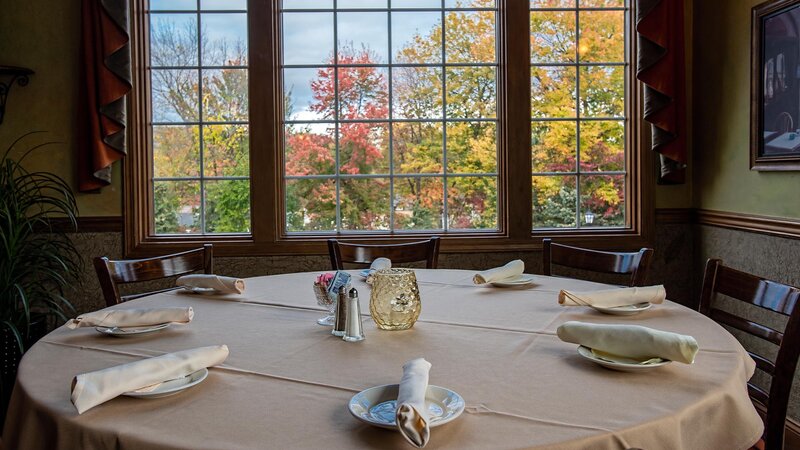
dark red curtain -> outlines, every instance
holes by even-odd
[[[659,153],[661,166],[660,183],[675,184],[684,183],[687,160],[685,65],[684,0],[637,0],[637,15],[636,28],[638,35],[638,53],[637,78],[644,83],[644,119],[652,125],[652,150]]]
[[[126,94],[131,90],[131,83],[128,8],[128,0],[82,0],[81,72],[79,93],[78,116],[77,175],[79,191],[83,192],[96,190],[111,183],[111,165],[126,155],[125,121],[126,111]]]

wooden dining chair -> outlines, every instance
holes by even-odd
[[[121,296],[117,285],[149,281],[187,274],[193,272],[202,271],[207,274],[213,274],[213,244],[205,244],[203,248],[146,259],[128,260],[110,260],[106,257],[96,257],[93,262],[107,306],[112,306],[130,300],[157,293],[176,289],[175,287],[131,295]]]
[[[333,270],[344,270],[343,264],[347,263],[366,266],[379,257],[389,258],[395,264],[425,261],[427,269],[433,269],[437,268],[440,238],[435,236],[428,240],[416,242],[406,243],[375,245],[371,245],[339,242],[335,239],[328,239],[328,246],[331,263]]]
[[[717,322],[726,325],[777,345],[778,349],[776,360],[772,361],[760,355],[747,351],[756,363],[756,367],[772,378],[769,392],[749,382],[747,388],[751,398],[766,410],[764,439],[764,450],[779,450],[783,448],[785,424],[790,392],[800,350],[800,309],[795,307],[800,299],[800,288],[779,283],[724,266],[720,259],[709,259],[706,265],[700,299],[699,311]],[[712,303],[717,293],[748,304],[757,306],[783,316],[788,316],[788,321],[783,332],[749,320],[727,311],[715,308]]]
[[[643,248],[636,252],[611,252],[594,250],[554,243],[546,237],[543,241],[543,274],[550,277],[552,270],[551,265],[555,264],[578,269],[610,274],[630,274],[629,286],[645,286],[650,263],[654,250],[650,248]]]

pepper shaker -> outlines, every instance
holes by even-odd
[[[362,325],[360,305],[357,289],[351,288],[347,300],[348,304],[347,309],[347,316],[345,332],[343,339],[348,342],[357,342],[365,339]]]
[[[338,291],[332,334],[335,336],[341,337],[345,335],[345,331],[348,313],[348,302],[346,286],[341,286]]]

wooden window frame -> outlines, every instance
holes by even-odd
[[[431,232],[374,233],[301,235],[286,233],[283,217],[282,148],[282,83],[280,69],[280,18],[277,1],[248,0],[248,27],[262,32],[249,34],[250,145],[251,233],[218,235],[153,235],[153,207],[150,114],[150,84],[147,72],[148,48],[147,0],[133,0],[131,17],[133,88],[130,98],[129,130],[130,152],[124,163],[123,202],[124,224],[124,252],[127,257],[143,257],[195,248],[213,242],[217,256],[313,255],[327,253],[326,240],[333,236],[355,242],[379,243],[430,236]],[[493,251],[528,251],[541,249],[543,237],[551,237],[563,242],[596,248],[633,249],[651,245],[654,233],[654,208],[655,162],[651,152],[647,151],[645,125],[642,119],[641,87],[635,76],[636,39],[632,19],[635,15],[633,1],[629,0],[628,40],[629,58],[626,92],[629,109],[626,120],[626,165],[625,202],[627,226],[623,228],[593,229],[533,230],[532,208],[530,95],[505,95],[509,92],[530,92],[530,9],[528,1],[498,0],[498,56],[498,230],[436,233],[442,237],[441,251],[449,253],[463,253]],[[525,39],[509,39],[509,36],[525,36]]]

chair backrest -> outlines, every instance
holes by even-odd
[[[774,362],[760,355],[748,351],[759,369],[763,371],[772,378],[769,393],[748,381],[748,390],[751,398],[760,403],[766,408],[765,433],[765,450],[778,450],[783,448],[784,431],[790,391],[800,351],[800,309],[795,308],[800,298],[800,288],[786,285],[723,266],[720,259],[709,259],[706,265],[700,300],[700,312],[717,322],[737,329],[779,346],[777,356]],[[738,316],[730,312],[715,308],[712,303],[716,293],[789,317],[787,324],[783,332]]]
[[[368,265],[377,258],[382,257],[389,258],[393,264],[407,263],[421,261],[426,261],[426,268],[432,269],[437,268],[440,239],[435,236],[428,240],[408,243],[376,245],[371,245],[339,242],[335,239],[329,239],[328,244],[330,259],[333,270],[344,270],[343,264],[348,263],[360,265]]]
[[[110,260],[106,257],[96,257],[93,262],[107,306],[111,306],[129,300],[160,292],[175,289],[172,288],[125,296],[121,296],[118,289],[118,284],[123,284],[148,281],[186,274],[193,272],[202,271],[207,274],[213,273],[213,244],[205,244],[202,248],[174,254],[145,259],[129,260]]]
[[[554,243],[546,237],[543,241],[543,275],[551,275],[551,265],[555,264],[578,269],[611,274],[630,274],[629,286],[641,286],[645,285],[653,250],[649,248],[643,248],[636,252],[611,252],[594,250]]]

